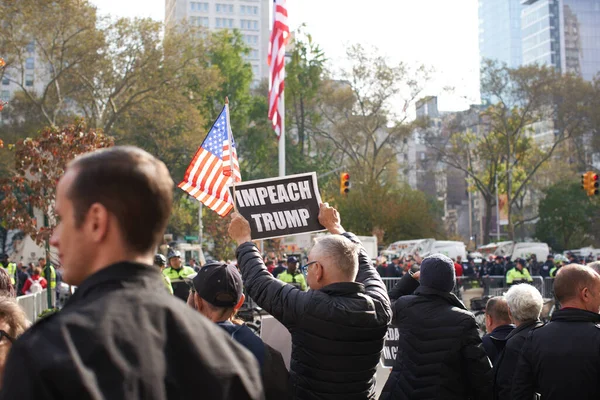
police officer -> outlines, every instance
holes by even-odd
[[[50,288],[55,291],[57,282],[56,271],[54,267],[51,263],[47,263],[45,258],[39,258],[38,260],[38,264],[39,266],[42,270],[42,276],[50,282]],[[49,269],[49,275],[47,269]]]
[[[164,283],[167,290],[171,294],[173,294],[173,290],[170,278],[168,277],[164,274],[164,270],[166,266],[167,261],[166,257],[162,254],[159,253],[155,255],[154,261],[154,265],[159,268],[161,272],[163,272],[161,275]]]
[[[0,254],[0,267],[5,268],[7,271],[11,279],[11,283],[15,286],[16,264],[8,262],[8,255],[4,254]]]
[[[288,266],[286,271],[279,274],[278,279],[286,283],[291,284],[295,286],[304,291],[307,291],[307,286],[306,281],[303,274],[297,271],[298,258],[292,256],[287,259],[287,264]]]
[[[171,250],[168,254],[169,267],[164,269],[163,274],[170,279],[173,290],[175,296],[186,302],[189,294],[189,286],[184,282],[184,278],[195,273],[194,269],[188,266],[182,265],[181,257],[181,253],[175,249],[175,251]]]
[[[552,254],[548,254],[546,262],[541,266],[540,273],[540,275],[545,278],[551,277],[550,276],[550,272],[554,267],[554,257]]]
[[[506,278],[506,282],[509,286],[517,283],[528,282],[534,282],[529,272],[525,267],[526,263],[524,259],[518,259],[515,267],[508,271]]]

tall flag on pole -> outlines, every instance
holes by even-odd
[[[182,182],[177,186],[223,217],[227,215],[234,206],[232,197],[229,192],[229,187],[236,182],[242,182],[235,144],[231,130],[228,105],[226,104],[201,145],[187,169]]]
[[[284,118],[284,104],[283,100],[284,88],[285,64],[285,49],[290,33],[287,18],[287,13],[286,0],[273,0],[273,27],[270,40],[268,59],[268,63],[270,68],[269,91],[269,118],[272,122],[274,129],[279,139],[282,129],[282,118]]]

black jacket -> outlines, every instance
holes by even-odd
[[[512,393],[512,400],[531,400],[534,393],[540,393],[543,400],[586,399],[597,398],[600,391],[600,326],[600,314],[577,309],[563,309],[554,313],[550,322],[541,328],[532,330],[527,339],[518,362],[513,382]]]
[[[371,264],[369,257],[362,247],[359,256],[359,271],[355,282],[335,283],[318,290],[302,291],[278,280],[268,273],[259,251],[251,242],[238,246],[237,258],[246,288],[251,298],[288,328],[292,337],[290,383],[293,399],[319,399],[362,400],[375,398],[375,382],[374,378],[391,315],[390,304],[385,285]],[[345,236],[358,243],[354,235],[346,232]]]
[[[495,365],[498,357],[501,352],[506,344],[507,336],[515,329],[514,325],[502,325],[493,330],[492,332],[482,337],[482,341],[483,347],[488,357],[494,366]]]
[[[426,287],[420,287],[411,295],[402,297],[393,304],[394,315],[393,324],[399,331],[398,351],[395,364],[381,395],[380,400],[429,399],[451,400],[476,399],[491,399],[493,378],[491,364],[483,349],[474,317],[453,294],[440,292]]]
[[[166,293],[159,270],[147,265],[122,262],[108,267],[87,278],[80,286],[61,311],[38,322],[15,342],[8,356],[0,399],[5,400],[87,399],[102,400],[148,400],[209,398],[214,399],[264,399],[258,363],[252,354],[228,337],[226,332],[178,299]]]
[[[510,400],[514,374],[519,357],[523,346],[530,331],[535,328],[543,326],[542,321],[531,321],[521,325],[513,330],[506,338],[506,342],[503,350],[494,366],[494,400]]]
[[[550,272],[554,267],[554,262],[552,261],[546,261],[542,266],[540,270],[540,275],[545,278],[550,277]]]

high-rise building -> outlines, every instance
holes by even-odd
[[[191,25],[205,27],[210,30],[231,29],[237,29],[241,31],[245,42],[251,49],[250,54],[245,58],[251,63],[254,76],[254,85],[262,79],[268,77],[268,68],[267,61],[271,21],[270,16],[270,9],[272,2],[268,0],[205,0],[201,1],[183,0],[165,0],[165,24],[168,30],[178,22],[187,20]]]
[[[522,16],[523,64],[537,63],[553,66],[563,73],[575,73],[590,81],[600,72],[600,0],[522,0],[523,9]]]
[[[479,0],[479,48],[481,60],[486,59],[496,60],[505,63],[512,68],[520,67],[522,58],[521,35],[521,7],[520,0]]]

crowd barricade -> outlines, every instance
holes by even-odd
[[[48,308],[48,304],[47,289],[45,289],[40,292],[32,294],[25,295],[17,297],[17,303],[21,306],[25,313],[28,319],[33,323],[37,320],[39,315]],[[54,291],[51,292],[54,294]]]
[[[393,289],[396,284],[401,278],[397,277],[385,277],[381,279],[383,280],[383,281],[386,286],[388,293]]]
[[[554,292],[553,290],[554,278],[553,278],[548,277],[544,278],[544,292],[542,292],[543,297],[545,298],[554,299]]]

